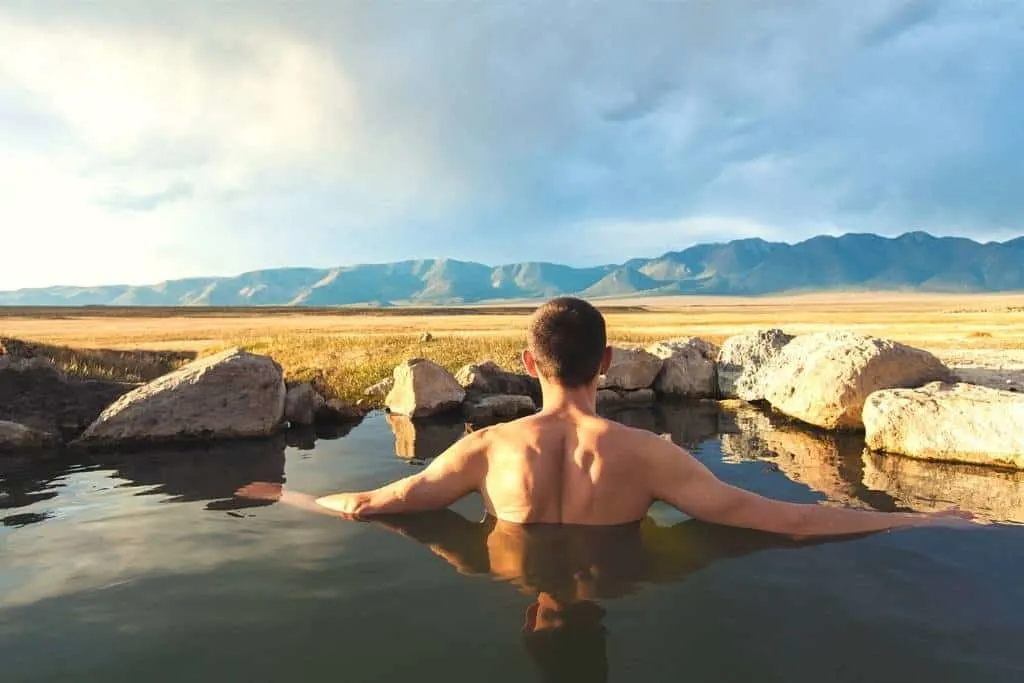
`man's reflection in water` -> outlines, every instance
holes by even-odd
[[[513,584],[536,599],[526,611],[523,627],[523,644],[545,681],[580,680],[607,681],[606,629],[602,622],[605,611],[596,601],[621,597],[637,591],[643,584],[674,582],[721,559],[743,556],[767,548],[795,547],[808,544],[769,534],[690,521],[660,527],[649,517],[639,522],[616,526],[532,525],[511,524],[488,517],[478,524],[448,509],[425,513],[375,518],[371,521],[425,545],[462,574],[486,574]]]

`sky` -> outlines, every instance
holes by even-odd
[[[576,265],[618,262],[707,242],[754,236],[791,242],[817,234],[927,232],[1001,241],[1024,233],[1024,148],[1020,112],[1024,106],[1024,4],[1016,0],[586,0],[386,0],[251,0],[235,2],[128,0],[77,2],[14,0],[0,7],[0,289],[54,285],[137,284],[282,266],[329,266],[443,256],[494,264],[543,259]]]

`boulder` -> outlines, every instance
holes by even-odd
[[[283,420],[286,392],[281,367],[269,357],[252,354],[238,349],[232,349],[201,359],[126,394],[106,409],[77,441],[82,444],[130,442],[145,442],[261,436],[273,433]]]
[[[386,397],[393,387],[395,381],[393,376],[389,376],[365,389],[364,396],[374,398],[382,398]]]
[[[874,391],[892,388],[918,387],[928,382],[950,378],[950,371],[932,354],[889,340],[840,331],[800,335],[787,344],[763,372],[764,397],[776,410],[810,424],[827,429],[859,429],[863,427],[861,415],[865,400]]]
[[[77,437],[99,416],[104,409],[121,396],[139,385],[134,384],[96,380],[81,380],[67,377],[48,359],[40,357],[22,358],[11,355],[0,355],[0,420],[18,423],[42,432],[58,435],[67,440]],[[18,347],[9,344],[8,350]]]
[[[317,413],[325,404],[324,398],[308,383],[299,383],[288,388],[285,399],[284,418],[293,425],[311,425],[315,422]]]
[[[513,394],[491,394],[487,395],[480,395],[467,399],[463,405],[463,413],[468,420],[483,420],[495,418],[502,419],[514,418],[532,414],[536,412],[536,406],[529,396]]]
[[[394,385],[384,401],[390,412],[411,417],[422,417],[442,413],[459,406],[466,396],[465,390],[447,370],[434,362],[424,359],[412,359],[397,366],[394,371]]]
[[[361,406],[336,398],[327,400],[322,407],[317,410],[315,417],[316,423],[324,423],[333,424],[356,421],[362,419],[364,412]]]
[[[686,338],[656,343],[646,349],[652,355],[663,360],[663,365],[654,382],[654,388],[659,394],[682,398],[708,398],[717,396],[716,359],[719,352],[718,347],[698,338]]]
[[[610,366],[605,374],[600,377],[599,388],[604,388],[628,390],[646,389],[651,387],[662,368],[663,360],[645,350],[637,348],[631,348],[613,347]]]
[[[717,357],[717,382],[719,395],[724,398],[738,398],[748,401],[764,401],[764,389],[761,381],[762,371],[794,337],[778,329],[766,329],[727,338]]]
[[[432,342],[434,338],[430,332],[425,332],[421,335],[420,340],[421,342],[426,343]]]
[[[1024,469],[1024,397],[1017,393],[960,383],[952,384],[935,382],[917,389],[894,389],[875,392],[868,397],[863,409],[867,448],[922,459],[952,461]]]
[[[0,452],[7,451],[38,449],[56,445],[56,437],[51,434],[17,423],[5,421],[0,421]]]
[[[395,436],[395,452],[398,457],[408,459],[427,460],[438,456],[463,437],[466,432],[465,423],[446,420],[430,420],[414,419],[403,415],[389,414],[385,417]]]
[[[538,403],[540,398],[540,387],[539,380],[526,374],[515,373],[504,370],[493,361],[489,360],[481,363],[463,366],[455,375],[457,382],[469,393],[477,392],[483,394],[508,394],[528,396]]]

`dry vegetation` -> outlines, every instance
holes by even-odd
[[[53,356],[71,372],[81,375],[139,381],[186,361],[192,353],[204,354],[230,346],[239,346],[277,358],[290,378],[305,379],[319,376],[336,396],[357,399],[364,388],[389,374],[394,365],[410,357],[428,357],[453,370],[467,363],[491,358],[505,367],[518,368],[528,307],[498,309],[432,309],[392,311],[326,310],[120,310],[87,309],[37,310],[0,309],[0,335],[53,344]],[[982,358],[1024,363],[1024,295],[968,295],[840,294],[761,298],[688,297],[611,302],[605,307],[612,338],[620,342],[641,343],[677,336],[698,336],[716,343],[737,332],[776,326],[796,334],[838,327],[889,337],[932,351],[945,358]],[[434,334],[431,342],[419,341],[425,330]],[[75,347],[74,354],[55,347]]]

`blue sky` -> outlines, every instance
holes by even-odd
[[[22,2],[0,9],[0,249],[0,289],[57,284],[139,283],[289,265],[322,266],[444,256],[493,263],[546,259],[580,265],[653,255],[699,242],[754,236],[793,242],[814,234],[866,231],[897,235],[910,229],[999,240],[1022,234],[1024,170],[1024,4],[1014,0],[806,0],[648,0],[640,2],[440,1],[227,2],[118,0],[107,2]]]

